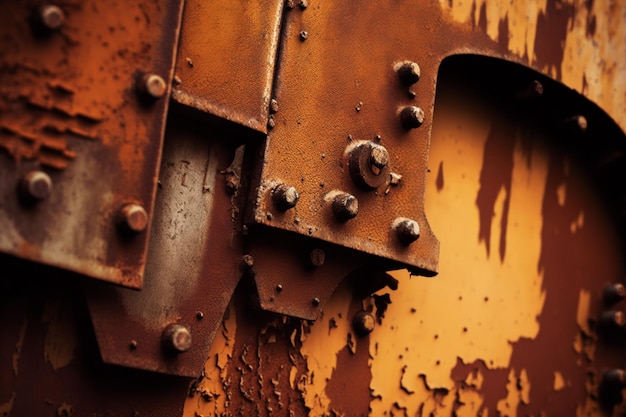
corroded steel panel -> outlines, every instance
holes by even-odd
[[[261,132],[267,132],[268,115],[283,5],[283,0],[259,1],[209,1],[191,0],[186,1],[177,61],[175,82],[172,97],[178,103],[236,123]]]
[[[238,232],[238,188],[242,156],[229,141],[221,140],[223,136],[214,130],[209,134],[185,126],[185,120],[173,119],[168,124],[159,179],[146,271],[146,283],[140,292],[93,282],[87,289],[87,298],[103,362],[177,375],[197,376],[235,288],[246,266],[242,258],[242,249]],[[167,348],[162,337],[167,326],[173,324],[183,326],[191,333],[191,344],[185,351],[177,352]]]
[[[140,288],[142,284],[150,217],[152,211],[168,96],[183,1],[156,2],[152,1],[112,2],[84,1],[63,2],[60,6],[44,5],[35,1],[4,1],[0,6],[0,77],[2,81],[0,88],[0,226],[0,251],[16,256],[70,270],[89,276],[129,287]],[[126,221],[129,230],[122,230],[119,221]],[[36,182],[28,174],[34,171]]]

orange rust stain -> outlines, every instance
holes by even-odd
[[[20,332],[18,340],[15,346],[15,350],[12,356],[12,367],[14,375],[17,377],[19,372],[19,365],[24,339],[28,325],[27,317],[24,317],[23,323]]]

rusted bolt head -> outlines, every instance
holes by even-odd
[[[322,267],[325,261],[325,252],[321,249],[317,248],[312,250],[309,254],[309,262],[312,267]]]
[[[370,155],[370,163],[377,168],[381,169],[388,165],[389,161],[389,154],[385,147],[375,144],[371,146]]]
[[[119,221],[122,227],[129,231],[137,233],[143,232],[148,227],[148,215],[145,209],[140,205],[131,203],[125,205],[120,209],[119,216]]]
[[[294,207],[295,207],[299,199],[299,195],[295,187],[284,184],[278,184],[272,191],[272,198],[276,207],[281,211],[285,211]]]
[[[397,219],[394,227],[398,238],[402,244],[407,245],[415,241],[419,238],[420,234],[420,229],[419,225],[415,220],[407,219]]]
[[[374,330],[375,326],[375,319],[373,315],[369,313],[364,311],[357,312],[354,317],[352,322],[354,330],[358,335],[364,336],[370,333]]]
[[[603,292],[603,296],[604,302],[608,305],[612,305],[626,298],[626,287],[620,283],[616,283],[605,288]]]
[[[400,80],[403,85],[408,86],[412,85],[418,82],[421,74],[419,65],[417,63],[409,61],[405,61],[398,67],[397,72],[398,76]]]
[[[307,31],[301,31],[299,35],[301,41],[306,41],[308,39],[309,35]]]
[[[334,197],[332,204],[332,208],[334,216],[340,221],[346,221],[354,218],[358,214],[359,208],[358,202],[357,198],[350,194],[346,193],[340,193]]]
[[[182,353],[190,349],[192,344],[192,339],[191,334],[188,328],[184,326],[175,324],[170,324],[162,331],[162,346],[165,351],[172,353]]]
[[[601,315],[600,320],[600,324],[607,329],[624,327],[626,324],[626,318],[623,312],[619,311],[606,311]]]
[[[576,115],[565,120],[565,124],[567,128],[571,132],[575,134],[584,134],[587,130],[588,126],[588,122],[585,116],[581,115]]]
[[[423,110],[419,107],[413,106],[410,106],[403,108],[400,114],[401,123],[404,128],[408,130],[420,127],[424,123],[425,119],[425,115]]]
[[[300,9],[304,10],[305,9],[308,7],[308,0],[300,0],[299,3],[299,5]]]
[[[165,94],[167,89],[167,85],[162,77],[156,74],[145,74],[139,79],[138,89],[143,93],[151,98],[156,99],[163,97]]]
[[[61,8],[55,5],[47,4],[39,7],[36,11],[36,15],[37,23],[41,25],[42,28],[52,31],[57,30],[64,24],[65,16]]]
[[[20,191],[25,198],[33,200],[42,200],[47,198],[50,194],[52,190],[52,180],[48,174],[39,170],[35,170],[26,174],[22,179],[19,187]]]
[[[321,302],[319,298],[317,297],[316,297],[312,300],[312,304],[315,306],[318,306],[320,303]]]

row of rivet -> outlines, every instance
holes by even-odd
[[[333,214],[338,221],[345,222],[356,217],[359,211],[359,207],[357,198],[349,193],[341,192],[334,197],[331,205]],[[295,207],[299,200],[299,195],[295,187],[285,184],[279,184],[272,189],[272,199],[276,208],[280,211],[286,211]],[[402,244],[407,245],[417,240],[420,235],[420,229],[419,225],[415,220],[402,218],[397,218],[392,225],[398,239]]]
[[[28,203],[34,203],[44,200],[49,197],[52,191],[53,185],[51,177],[45,172],[40,170],[33,170],[24,175],[19,182],[18,189],[18,193],[23,200]],[[132,203],[124,205],[119,209],[116,220],[122,229],[128,231],[136,233],[142,232],[147,228],[148,222],[148,215],[146,211],[142,206]]]

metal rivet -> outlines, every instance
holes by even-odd
[[[566,128],[570,130],[573,133],[578,134],[582,134],[586,132],[588,127],[588,122],[585,116],[581,115],[577,115],[572,117],[568,118],[564,121]]]
[[[398,77],[403,85],[408,86],[412,85],[418,82],[420,78],[421,73],[419,65],[417,63],[409,61],[405,61],[397,70]]]
[[[275,117],[272,113],[271,115],[269,115],[267,123],[267,128],[271,130],[272,129],[274,128],[276,124]]]
[[[359,207],[357,198],[350,194],[346,193],[340,193],[334,197],[332,205],[333,215],[340,221],[346,221],[352,219],[358,215]]]
[[[190,349],[192,344],[192,338],[189,329],[184,326],[175,324],[170,324],[163,331],[161,340],[163,349],[172,353],[181,353]]]
[[[321,249],[317,248],[312,250],[309,254],[309,262],[312,267],[322,267],[325,261],[325,252]]]
[[[129,343],[129,349],[132,350],[136,350],[138,346],[138,344],[136,340],[131,340]]]
[[[167,85],[162,77],[156,74],[144,74],[139,80],[138,84],[138,88],[141,92],[150,97],[156,99],[163,97],[165,94],[167,89]]]
[[[312,300],[312,304],[315,306],[318,306],[320,303],[320,299],[317,297],[316,297]]]
[[[295,207],[299,199],[299,195],[295,187],[284,184],[280,184],[272,189],[272,198],[277,208],[282,211],[285,211],[294,207]]]
[[[36,170],[28,173],[21,179],[19,189],[23,196],[26,198],[34,200],[42,200],[47,198],[50,194],[52,190],[52,181],[49,175],[42,171]]]
[[[279,283],[276,287],[276,291],[279,292],[281,292],[283,290],[283,286],[280,284]]]
[[[420,127],[425,121],[425,116],[424,112],[420,107],[414,106],[409,106],[402,109],[400,115],[401,123],[404,128],[408,130]]]
[[[352,320],[353,327],[356,333],[362,336],[364,336],[370,333],[374,330],[375,326],[375,319],[373,315],[365,311],[361,311],[356,313]]]
[[[542,96],[544,92],[544,88],[542,84],[538,80],[534,80],[514,94],[513,98],[517,100],[527,100],[534,99],[538,98]]]
[[[601,315],[600,320],[600,325],[604,328],[609,329],[620,328],[626,326],[626,318],[623,312],[619,311],[606,311]]]
[[[286,0],[285,3],[286,8],[290,10],[294,8],[295,6],[295,1],[293,0]]]
[[[271,113],[277,113],[279,109],[278,101],[275,99],[271,99],[270,102],[269,109]]]
[[[254,259],[252,255],[247,254],[242,256],[242,258],[245,265],[250,268],[254,266]]]
[[[300,0],[299,3],[299,7],[303,10],[307,8],[308,6],[308,0]]]
[[[622,283],[617,283],[606,287],[603,291],[603,298],[604,302],[608,305],[613,305],[626,298],[626,288]]]
[[[395,226],[396,235],[402,244],[407,245],[415,241],[419,238],[420,234],[420,229],[419,225],[416,221],[409,219],[397,219]]]
[[[621,369],[612,369],[605,372],[602,376],[601,385],[613,387],[621,389],[621,388],[626,386],[626,372]]]
[[[144,231],[148,225],[148,215],[145,209],[140,205],[130,203],[132,204],[127,204],[122,207],[119,214],[119,221],[122,226],[128,230],[137,233]]]
[[[37,8],[35,17],[38,24],[43,28],[51,31],[59,29],[63,24],[65,20],[65,16],[61,8],[55,5],[49,4],[47,5],[43,5]]]
[[[300,39],[301,41],[305,41],[307,40],[309,35],[307,31],[301,31],[299,34]]]
[[[196,317],[198,320],[202,320],[204,317],[204,313],[202,311],[198,311],[197,313],[196,311]]]

